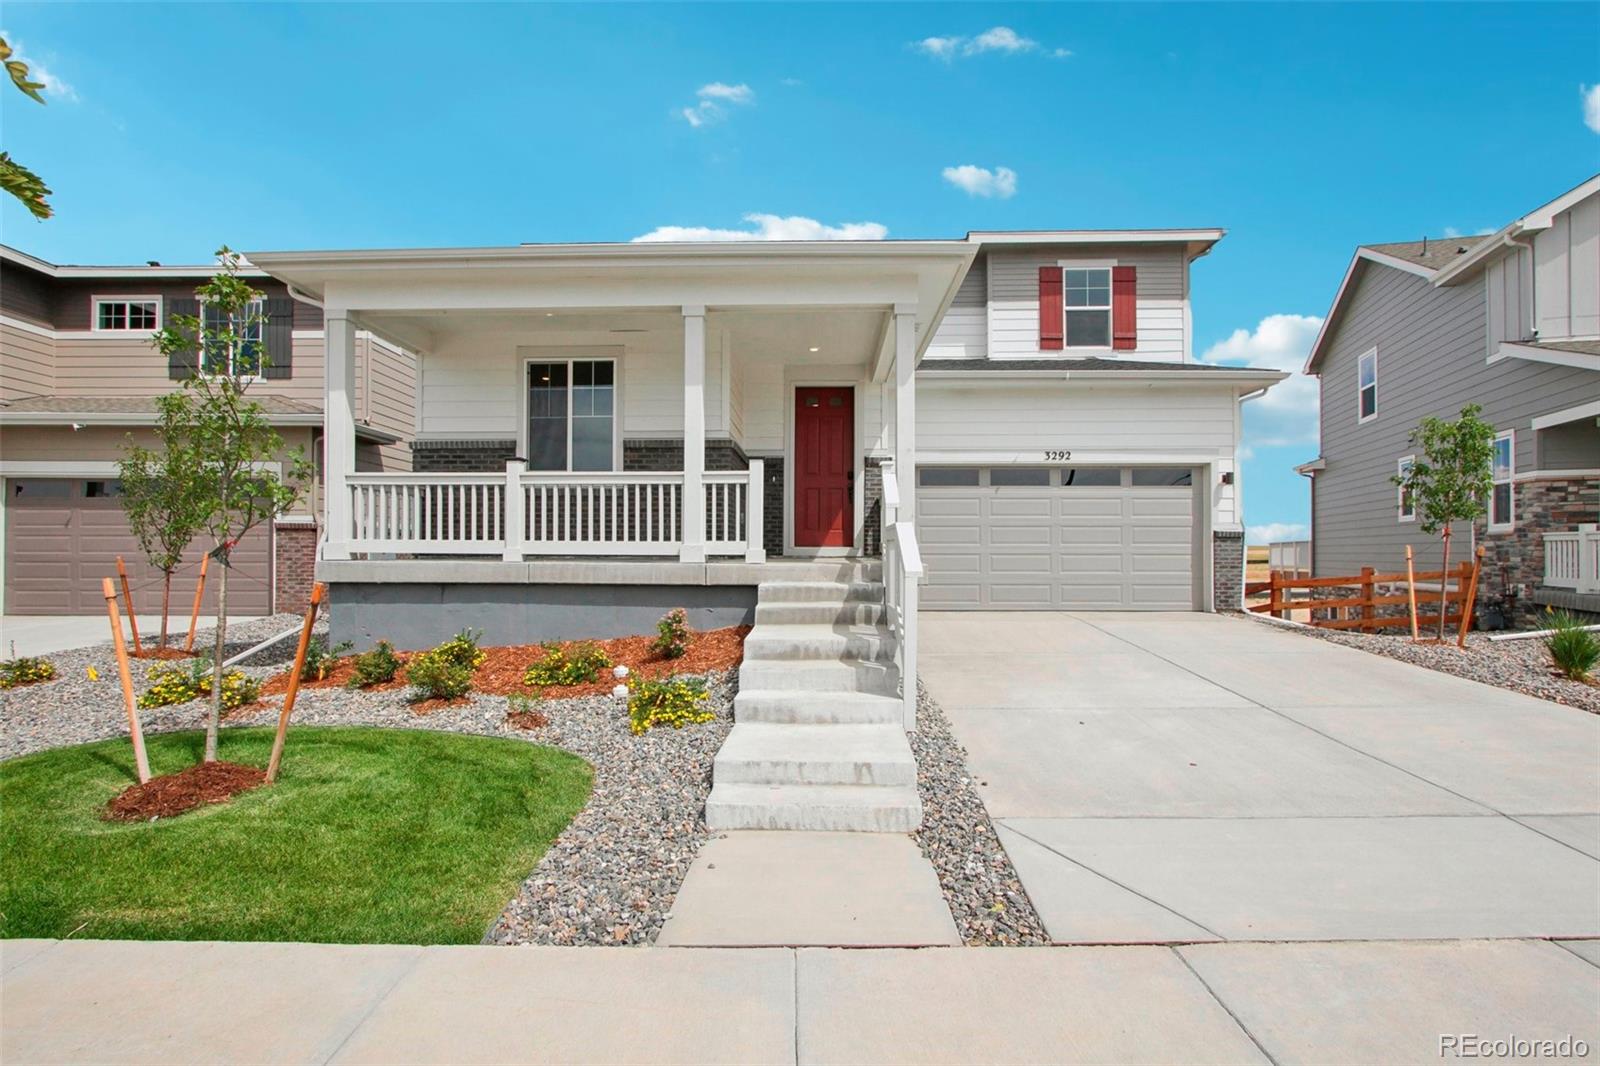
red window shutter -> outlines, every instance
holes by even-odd
[[[1136,268],[1132,266],[1115,266],[1112,270],[1112,314],[1113,350],[1131,350],[1137,347],[1136,305],[1137,291]]]
[[[1044,266],[1039,268],[1039,349],[1044,350],[1061,350],[1063,346],[1063,271],[1061,267]]]

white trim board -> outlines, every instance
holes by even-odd
[[[1531,428],[1536,431],[1590,417],[1600,419],[1600,400],[1592,402],[1533,418],[1531,422]]]

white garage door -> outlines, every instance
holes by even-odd
[[[928,576],[920,603],[929,610],[1187,610],[1196,609],[1196,510],[1193,471],[1186,468],[1058,468],[1000,466],[992,467],[925,467],[918,470],[917,529]]]

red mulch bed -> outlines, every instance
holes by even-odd
[[[190,659],[195,658],[195,654],[191,652],[185,652],[180,647],[169,646],[165,648],[160,648],[153,645],[145,645],[140,653],[134,657],[144,659],[169,660]]]
[[[560,642],[568,650],[582,643],[594,643],[602,649],[614,664],[629,666],[631,681],[636,678],[657,678],[677,674],[700,674],[737,667],[742,661],[743,642],[751,627],[741,626],[692,633],[686,653],[678,659],[663,659],[650,649],[654,636],[636,636],[588,642],[578,641]],[[553,686],[535,690],[521,681],[528,667],[545,654],[541,644],[481,648],[488,657],[474,674],[474,691],[492,695],[537,694],[553,698],[609,694],[617,683],[610,671],[603,671],[595,682],[573,686]],[[354,675],[353,657],[343,657],[319,680],[301,683],[302,690],[344,687]],[[287,691],[289,671],[268,678],[262,688],[262,696],[278,695]],[[404,666],[392,681],[369,687],[368,691],[392,691],[406,687]],[[447,705],[446,701],[429,700],[415,706],[423,713]],[[401,662],[409,662],[419,652],[400,652]]]
[[[265,771],[255,767],[219,761],[199,764],[176,773],[153,778],[148,782],[130,787],[106,804],[104,816],[107,820],[135,822],[175,816],[202,806],[224,802],[237,794],[259,787],[265,783]]]

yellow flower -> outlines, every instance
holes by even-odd
[[[98,681],[99,677],[98,671],[96,669],[93,665],[89,665],[86,669],[87,679],[92,682]]]

